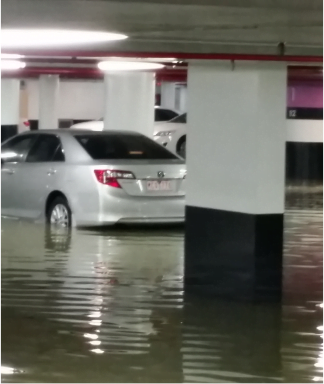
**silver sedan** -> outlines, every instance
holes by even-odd
[[[183,160],[145,136],[132,132],[122,132],[116,131],[100,132],[66,129],[68,130],[46,130],[22,133],[3,143],[1,156],[2,166],[2,215],[12,217],[46,221],[50,224],[66,227],[77,226],[111,225],[117,223],[175,223],[184,221],[184,208],[186,167]]]

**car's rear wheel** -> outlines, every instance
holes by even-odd
[[[185,159],[186,157],[186,137],[183,137],[179,142],[177,147],[177,151],[178,155]]]
[[[47,213],[47,223],[52,227],[70,228],[72,224],[72,214],[67,200],[64,196],[60,196],[55,198],[53,202],[51,203]]]

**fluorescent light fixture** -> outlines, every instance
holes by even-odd
[[[126,39],[127,35],[105,32],[70,30],[46,29],[1,29],[1,47],[4,48],[27,47],[27,48],[40,47],[46,48],[56,46],[69,46],[79,44],[84,44],[106,42]]]
[[[5,59],[14,60],[20,59],[26,56],[23,55],[17,54],[11,54],[1,53],[1,59]]]
[[[173,61],[177,62],[177,59],[175,58],[166,58],[160,57],[162,58],[145,58],[144,60],[156,62],[175,62]]]
[[[164,67],[164,65],[156,63],[129,61],[103,61],[99,63],[98,64],[98,68],[103,71],[125,71],[156,70],[160,69]]]
[[[26,63],[20,61],[14,60],[1,60],[1,71],[6,70],[16,70],[24,68],[26,65]]]

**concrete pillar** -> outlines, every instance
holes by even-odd
[[[58,128],[59,126],[58,105],[59,107],[59,75],[41,75],[39,78],[39,129],[49,129]],[[88,96],[91,97],[91,95]]]
[[[174,110],[175,109],[176,99],[176,83],[168,82],[162,82],[161,85],[161,107]]]
[[[113,73],[107,73],[104,80],[105,88],[105,102],[104,125],[104,130],[126,130],[139,132],[149,137],[153,137],[154,119],[155,89],[155,74],[151,72],[115,72]]]
[[[287,106],[287,132],[286,155],[286,183],[293,186],[297,184],[323,184],[323,81],[321,80],[309,82],[292,80],[288,85]]]
[[[187,112],[187,86],[181,85],[180,84],[177,88],[178,95],[179,99],[178,102],[179,106],[177,106],[177,94],[176,97],[176,103],[175,107],[180,113],[184,113]]]
[[[20,80],[16,79],[7,79],[5,78],[1,80],[1,141],[4,141],[8,138],[18,133],[19,119],[20,92]]]
[[[286,65],[281,63],[235,62],[216,62],[206,64],[190,63],[188,77],[188,126],[187,165],[188,169],[186,213],[185,262],[185,290],[237,299],[250,300],[281,300],[284,197],[285,169],[285,147],[286,125],[285,118],[286,96]]]

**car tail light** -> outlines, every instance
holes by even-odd
[[[121,188],[121,186],[118,181],[118,180],[123,179],[135,179],[135,177],[133,173],[128,171],[110,170],[94,170],[94,172],[99,182],[105,185],[109,185],[109,186],[117,188]]]

